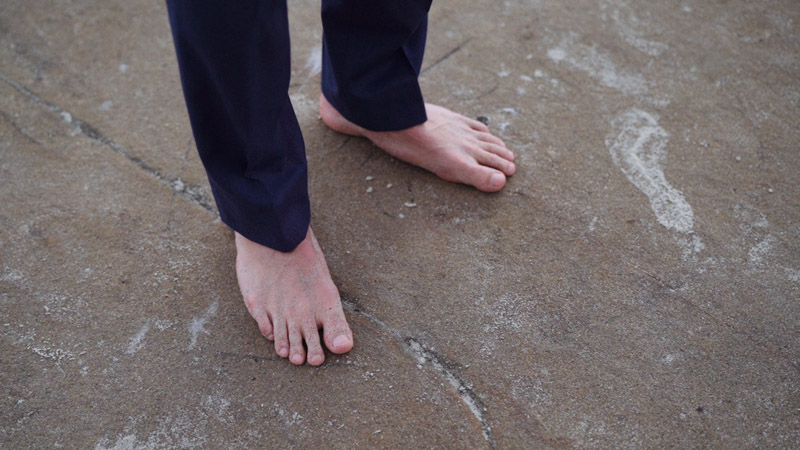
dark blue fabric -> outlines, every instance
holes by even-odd
[[[182,84],[197,147],[208,176],[222,221],[249,239],[280,251],[292,251],[305,237],[310,219],[310,207],[307,190],[307,169],[302,135],[288,96],[290,69],[288,18],[285,1],[237,1],[233,3],[210,0],[168,0],[167,4],[180,70]]]
[[[167,0],[169,14],[184,94],[195,140],[223,222],[249,239],[282,252],[292,251],[306,236],[310,220],[310,206],[307,189],[307,168],[303,138],[288,95],[290,72],[290,47],[286,0]],[[323,0],[324,45],[323,64],[323,91],[328,99],[346,117],[364,128],[379,131],[403,129],[426,121],[424,105],[417,81],[424,50],[429,0],[384,1],[380,0]]]
[[[346,118],[364,128],[375,131],[391,131],[404,129],[425,122],[426,117],[423,99],[418,82],[424,52],[427,29],[427,16],[432,0],[322,0],[323,44],[322,91],[330,103]]]

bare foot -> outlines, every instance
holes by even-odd
[[[335,354],[347,353],[353,347],[353,337],[344,315],[338,291],[332,280],[322,252],[310,228],[306,237],[296,249],[289,253],[283,253],[258,244],[237,233],[235,239],[237,251],[236,268],[240,288],[249,313],[257,322],[261,332],[268,340],[274,340],[276,353],[283,358],[288,357],[293,364],[300,365],[306,361],[315,366],[323,363],[324,355],[319,336],[319,328],[323,328],[325,346]]]
[[[400,131],[378,132],[367,130],[349,121],[343,116],[321,94],[319,109],[323,122],[331,129],[346,134],[365,137],[394,157],[428,170],[447,181],[458,182],[471,185],[482,191],[493,192],[501,190],[505,186],[507,176],[511,176],[515,172],[514,155],[499,138],[491,134],[487,126],[479,121],[473,120],[439,106],[426,104],[427,121],[419,125]]]

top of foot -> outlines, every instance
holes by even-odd
[[[319,110],[323,121],[330,129],[346,134],[365,137],[394,157],[430,171],[446,181],[468,184],[484,192],[497,192],[505,186],[507,177],[513,175],[516,169],[514,163],[514,154],[508,149],[503,141],[491,133],[486,125],[436,105],[426,104],[427,122],[400,131],[376,132],[365,129],[349,121],[343,116],[321,94]]]

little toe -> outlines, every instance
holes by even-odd
[[[305,340],[307,348],[307,360],[310,365],[317,366],[324,362],[324,353],[320,341],[318,329],[314,323],[308,323],[303,328],[303,336]]]
[[[266,314],[262,314],[262,315],[256,318],[257,323],[260,331],[263,336],[268,340],[272,340],[274,336],[272,323],[270,319]]]
[[[281,317],[275,317],[273,324],[274,344],[276,352],[280,357],[285,358],[289,356],[289,343],[286,324]]]
[[[305,349],[304,351],[302,336],[299,327],[295,324],[289,324],[288,327],[290,361],[296,365],[301,365],[305,360]]]
[[[353,341],[352,332],[346,320],[340,305],[338,308],[331,308],[328,312],[326,319],[322,322],[323,330],[323,334],[326,347],[332,352],[338,354],[346,353],[353,348]]]

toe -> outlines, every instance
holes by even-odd
[[[262,314],[256,318],[257,323],[260,331],[263,336],[269,340],[273,340],[274,336],[272,322],[267,314]]]
[[[489,176],[483,189],[477,186],[478,188],[487,192],[496,192],[500,190],[505,186],[506,180],[506,176],[499,172],[492,172]]]
[[[478,139],[484,142],[495,144],[503,148],[506,148],[506,145],[503,140],[496,136],[488,132],[477,132],[476,135]]]
[[[512,151],[505,147],[492,143],[488,142],[484,142],[482,146],[483,150],[490,152],[508,161],[514,161],[515,157]]]
[[[288,329],[290,361],[296,365],[301,365],[305,360],[305,352],[303,345],[302,335],[299,326],[295,324],[289,324]]]
[[[273,324],[274,344],[276,352],[280,357],[285,358],[289,356],[289,342],[286,324],[280,316],[274,318]]]
[[[471,185],[481,191],[488,192],[496,192],[502,189],[506,182],[506,176],[501,172],[495,169],[482,165],[477,162],[473,161],[473,163],[462,168],[460,172],[460,182]]]
[[[516,169],[514,163],[494,153],[485,150],[478,153],[473,157],[482,165],[499,170],[507,176],[510,176],[514,174]]]
[[[307,349],[307,360],[310,365],[317,366],[324,362],[324,353],[321,346],[319,335],[319,330],[314,322],[304,325],[303,330],[303,337],[306,343]]]
[[[336,306],[328,310],[326,317],[322,324],[325,344],[328,349],[333,353],[340,354],[348,352],[353,346],[353,339],[352,332],[345,318],[341,305]]]
[[[489,128],[487,125],[480,121],[468,118],[468,117],[463,116],[470,128],[471,128],[475,130],[487,133],[489,133]]]

